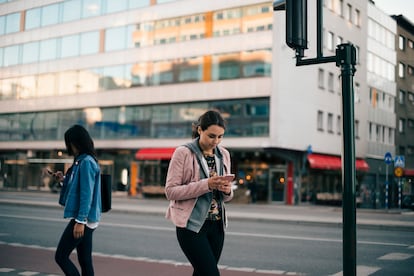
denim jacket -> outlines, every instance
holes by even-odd
[[[101,214],[101,212],[100,168],[96,160],[90,155],[86,154],[82,154],[77,156],[70,172],[65,178],[69,178],[67,181],[67,187],[64,212],[64,218],[75,218],[78,222],[87,223],[99,222]]]

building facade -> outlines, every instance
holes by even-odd
[[[402,15],[395,15],[391,17],[396,21],[397,27],[397,33],[395,41],[395,48],[397,51],[397,65],[395,74],[397,89],[397,99],[395,104],[397,129],[396,134],[396,154],[404,157],[405,162],[404,175],[402,179],[402,195],[414,194],[414,137],[414,24]]]
[[[78,0],[62,1],[54,0],[32,1],[0,1],[0,140],[1,184],[3,188],[48,189],[50,185],[45,169],[66,169],[71,160],[64,151],[63,134],[74,122],[84,125],[94,137],[102,168],[113,175],[116,188],[128,188],[131,194],[142,191],[160,193],[173,148],[190,140],[191,125],[205,110],[213,108],[221,112],[229,123],[223,145],[230,150],[239,187],[242,192],[252,178],[256,181],[258,200],[266,202],[281,201],[291,204],[295,201],[341,202],[341,174],[342,128],[340,70],[333,64],[295,67],[294,52],[285,45],[285,12],[272,12],[272,2],[256,0],[197,1],[193,0],[170,1],[160,0]],[[378,177],[377,169],[365,161],[366,156],[378,161],[385,151],[394,151],[394,140],[373,139],[372,132],[378,134],[376,125],[381,125],[388,139],[395,130],[395,115],[391,107],[386,106],[377,115],[371,107],[375,90],[384,92],[391,101],[395,98],[390,78],[384,87],[372,87],[369,53],[379,55],[370,46],[369,32],[370,18],[375,17],[367,1],[325,0],[324,5],[324,56],[335,55],[336,45],[349,42],[356,46],[358,55],[355,79],[355,122],[358,192],[364,187],[372,187]],[[309,21],[309,47],[305,56],[316,56],[316,22]],[[391,56],[394,50],[378,40],[377,45],[385,49],[387,64],[396,65]],[[396,29],[386,20],[384,14],[384,24],[392,37]],[[309,3],[309,19],[316,18],[316,7]]]

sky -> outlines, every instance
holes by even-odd
[[[397,15],[401,14],[403,15],[407,18],[414,24],[414,1],[412,0],[374,0],[376,6],[382,10],[387,14],[392,15]]]

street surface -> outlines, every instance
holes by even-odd
[[[337,222],[341,220],[341,212],[330,207],[319,208],[303,207],[234,205],[228,204],[230,221],[222,257],[220,263],[223,276],[276,275],[307,275],[312,276],[341,275],[342,267],[342,226]],[[192,270],[176,242],[174,226],[162,216],[167,204],[161,200],[118,199],[115,196],[113,210],[103,216],[103,220],[94,235],[94,253],[96,275],[191,275]],[[5,194],[0,192],[0,275],[18,275],[26,271],[42,272],[35,275],[62,275],[53,259],[54,249],[66,223],[62,218],[62,209],[55,204],[53,195],[34,194],[29,196],[22,194]],[[366,224],[358,225],[357,236],[357,275],[411,275],[414,264],[414,227],[410,227],[414,219],[412,212],[400,213],[382,213],[374,212],[360,218],[366,222],[370,216],[383,224]],[[308,217],[314,217],[314,222],[270,220],[271,215],[280,212],[288,214],[293,218],[297,209],[301,212],[295,217],[305,216],[308,209],[313,209]],[[3,198],[13,198],[20,203],[2,202]],[[251,212],[252,209],[260,210],[263,214]],[[121,208],[122,203],[132,208]],[[141,211],[133,211],[133,205]],[[30,200],[34,201],[29,204],[22,203]],[[319,222],[315,221],[317,216],[321,217]],[[330,225],[326,218],[330,218]]]

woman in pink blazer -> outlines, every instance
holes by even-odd
[[[231,175],[231,162],[229,152],[224,148],[218,146],[223,138],[225,130],[225,122],[220,113],[210,110],[203,114],[193,126],[193,141],[176,149],[169,164],[165,189],[166,196],[170,203],[166,213],[166,218],[170,219],[175,225],[177,238],[181,248],[192,265],[194,269],[193,275],[200,275],[213,276],[220,275],[218,268],[218,263],[224,243],[224,229],[227,223],[224,203],[231,200],[234,195],[230,185],[235,175]]]

